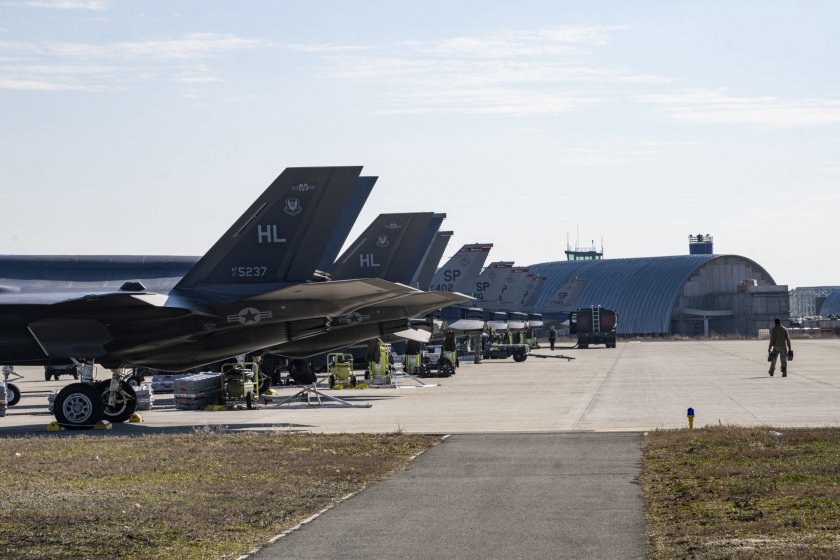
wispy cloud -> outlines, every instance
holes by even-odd
[[[772,96],[752,97],[739,97],[730,95],[723,89],[694,90],[672,93],[643,95],[632,98],[633,100],[654,105],[660,113],[673,121],[696,124],[732,124],[777,127],[831,125],[840,123],[840,100],[803,98],[787,100]]]
[[[613,37],[630,29],[622,26],[581,26],[530,30],[504,30],[472,36],[457,36],[434,41],[405,41],[379,45],[367,44],[345,45],[338,44],[286,45],[293,51],[320,58],[312,65],[327,77],[343,81],[376,83],[378,91],[376,114],[454,113],[508,116],[554,116],[603,104],[614,104],[647,116],[662,116],[677,123],[778,127],[826,125],[840,123],[840,99],[787,99],[771,96],[735,96],[722,89],[675,90],[674,82],[669,77],[600,62],[603,48],[611,44]]]
[[[321,66],[328,77],[342,80],[373,81],[381,85],[382,97],[387,104],[376,109],[377,114],[446,113],[472,113],[517,116],[549,116],[587,107],[603,100],[599,94],[568,88],[572,84],[596,86],[630,84],[663,84],[669,81],[661,76],[635,73],[591,64],[589,50],[608,44],[612,34],[626,29],[622,27],[561,27],[550,29],[526,30],[506,30],[474,36],[458,36],[435,41],[406,41],[384,45],[288,45],[292,50],[324,57]]]
[[[0,89],[51,91],[102,91],[123,89],[133,83],[155,79],[186,83],[208,83],[222,80],[213,69],[212,61],[217,58],[258,48],[267,44],[264,40],[227,34],[193,33],[170,39],[157,39],[145,41],[123,41],[107,44],[72,42],[26,42],[0,41]]]
[[[30,7],[67,10],[82,10],[103,11],[107,9],[109,3],[105,0],[28,0],[21,3],[22,5]]]

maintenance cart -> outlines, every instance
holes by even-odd
[[[348,386],[355,388],[357,385],[357,379],[353,372],[353,355],[348,353],[331,353],[327,355],[327,370],[329,387],[332,389],[341,389]]]

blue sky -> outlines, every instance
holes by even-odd
[[[513,260],[519,265],[563,259],[567,241],[603,245],[607,258],[686,254],[688,234],[714,234],[716,253],[741,255],[759,262],[780,285],[840,285],[840,262],[829,249],[837,238],[836,210],[840,207],[840,32],[840,4],[835,2],[539,1],[514,2],[282,2],[58,0],[0,0],[0,254],[203,254],[285,166],[365,165],[365,174],[381,176],[350,238],[381,212],[426,211],[446,212],[445,229],[455,230],[446,255],[465,243],[494,242],[491,260]]]

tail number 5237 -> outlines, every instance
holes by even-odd
[[[232,277],[237,278],[260,278],[266,275],[268,268],[264,266],[241,266],[237,267],[232,267]]]

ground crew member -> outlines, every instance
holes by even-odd
[[[371,374],[374,378],[375,364],[379,364],[382,360],[381,346],[382,342],[380,338],[376,337],[377,338],[370,339],[367,346],[366,356]],[[384,370],[387,364],[381,364],[382,368],[381,374],[384,375]]]
[[[454,333],[452,330],[448,330],[445,336],[442,349],[446,351],[456,351],[457,349],[456,341]]]
[[[553,352],[555,345],[557,334],[556,328],[552,324],[549,330],[549,334],[548,336],[549,340],[550,348]]]
[[[792,353],[792,349],[789,334],[786,328],[781,325],[781,321],[777,318],[774,326],[770,332],[770,338],[768,350],[770,354],[770,364],[769,375],[773,377],[776,364],[777,357],[781,356],[781,367],[782,377],[786,377],[787,373],[787,368],[788,354]]]

